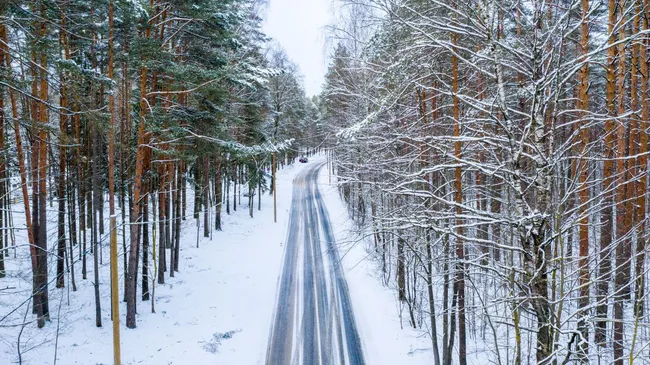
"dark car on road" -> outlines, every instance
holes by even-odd
[[[303,163],[307,163],[308,161],[307,157],[300,157],[299,160],[299,162]]]

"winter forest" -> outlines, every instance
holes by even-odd
[[[298,65],[261,29],[267,0],[0,0],[0,364],[57,364],[72,364],[74,350],[86,352],[73,363],[164,363],[132,354],[146,336],[178,308],[199,313],[190,322],[197,326],[215,312],[232,317],[236,313],[258,323],[215,335],[195,351],[225,358],[191,361],[193,349],[168,364],[374,364],[371,352],[388,351],[380,340],[394,334],[409,347],[393,365],[650,364],[649,249],[648,157],[650,142],[650,0],[332,0],[336,21],[326,28],[328,67],[320,94],[308,97]],[[178,319],[170,337],[178,344],[193,336]],[[386,297],[363,297],[358,274]],[[108,352],[93,357],[83,346],[103,341]],[[369,322],[391,323],[390,331],[373,330]],[[239,338],[239,350],[218,351]],[[387,314],[369,311],[387,301]],[[241,243],[228,248],[214,248],[228,240]],[[353,251],[361,253],[359,262],[350,262]],[[68,345],[66,335],[82,333]],[[249,350],[252,361],[236,357]],[[354,275],[357,264],[368,270]],[[237,298],[231,308],[222,302]],[[178,294],[183,286],[196,289]]]

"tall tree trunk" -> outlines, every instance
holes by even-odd
[[[47,52],[43,49],[40,53],[39,62],[40,60],[39,95],[40,101],[39,105],[38,118],[39,124],[38,129],[39,130],[37,147],[38,161],[36,174],[38,183],[38,208],[33,211],[38,213],[38,239],[37,243],[38,249],[38,285],[40,297],[39,304],[42,308],[44,318],[49,319],[48,281],[47,248],[47,218],[46,214],[47,194],[47,171],[48,117],[47,108],[49,84],[48,79]],[[44,40],[47,33],[47,26],[46,7],[44,2],[40,3],[40,26],[39,39]]]
[[[142,300],[145,301],[149,300],[150,296],[149,289],[149,279],[148,275],[149,267],[149,227],[148,229],[149,222],[148,218],[149,214],[149,194],[147,194],[143,197],[142,218],[142,289]]]
[[[4,109],[5,105],[4,98],[4,89],[0,87],[0,234],[4,235],[0,239],[0,278],[6,277],[4,256],[6,247],[8,253],[8,241],[4,236],[5,231],[9,229],[9,227],[4,217],[5,216],[4,211],[10,209],[10,204],[4,204],[9,200],[6,199],[8,191],[6,183],[6,166],[4,156],[4,151],[5,147],[4,142],[4,126],[5,120]],[[4,68],[4,51],[0,48],[0,65]]]
[[[614,332],[613,345],[615,365],[623,365],[624,333],[624,301],[630,297],[631,239],[628,235],[629,231],[629,216],[634,213],[627,211],[626,199],[630,188],[628,164],[625,158],[628,153],[626,142],[630,132],[625,115],[627,111],[626,68],[627,60],[625,40],[626,36],[625,27],[621,27],[618,34],[619,38],[618,53],[617,76],[618,118],[616,130],[617,147],[616,152],[616,162],[617,184],[615,196],[616,202],[616,235],[614,293]],[[619,22],[625,21],[623,4],[619,4],[618,8],[620,12]]]
[[[97,126],[93,125],[92,127],[92,140],[94,141],[92,144],[92,196],[92,235],[93,257],[94,283],[96,316],[96,323],[97,327],[102,327],[101,316],[101,306],[99,284],[99,258],[101,250],[100,244],[100,239],[98,236],[99,214],[96,206],[99,205],[99,196],[101,188],[99,182],[99,165],[94,161],[98,161],[100,157],[99,144],[98,142],[99,134],[97,130]]]
[[[132,195],[133,201],[130,218],[131,224],[130,241],[127,278],[126,279],[125,297],[127,305],[126,324],[127,328],[136,328],[136,322],[135,313],[136,307],[136,292],[137,274],[139,225],[137,220],[140,215],[140,204],[142,189],[142,182],[144,171],[143,163],[146,148],[145,141],[146,134],[145,125],[145,116],[148,105],[145,95],[147,94],[147,67],[142,67],[140,75],[140,118],[137,135],[137,150],[135,158],[136,164]],[[146,37],[149,38],[150,28],[146,29]]]
[[[238,174],[239,166],[236,162],[235,164],[234,162],[232,171],[233,189],[233,205],[232,207],[233,211],[237,211],[237,194]]]
[[[396,278],[398,286],[398,298],[400,302],[406,301],[406,285],[405,270],[404,247],[404,238],[400,235],[397,239],[397,259]]]
[[[428,299],[429,305],[429,311],[431,330],[431,337],[434,361],[434,365],[441,365],[440,360],[438,344],[437,326],[435,304],[435,298],[433,286],[433,262],[431,242],[432,237],[430,233],[427,234],[426,248],[427,252],[426,257],[427,263],[426,267]]]
[[[179,271],[180,240],[181,228],[181,214],[180,193],[179,189],[182,187],[181,176],[181,167],[179,164],[175,164],[173,168],[176,171],[174,179],[172,210],[173,219],[171,223],[174,228],[173,231],[173,235],[171,238],[173,242],[172,249],[174,250],[173,271]]]
[[[210,164],[209,159],[206,155],[203,158],[202,187],[203,202],[204,224],[204,228],[203,237],[209,237],[210,233],[210,225],[208,222],[208,217],[210,201],[209,200],[209,194],[210,186],[209,188],[210,181],[209,176],[210,176],[209,172]]]
[[[59,113],[59,127],[60,131],[59,144],[59,168],[57,196],[58,200],[58,237],[57,264],[57,274],[56,287],[60,288],[64,286],[64,261],[66,252],[65,223],[66,171],[66,154],[68,114],[67,85],[67,76],[65,72],[60,72],[59,76],[61,80],[60,93],[59,101],[61,109]],[[65,8],[63,8],[61,18],[61,30],[59,36],[59,45],[65,59],[69,61],[70,57],[68,46],[66,27],[66,15]]]
[[[226,167],[226,171],[224,175],[224,182],[226,189],[226,193],[224,199],[224,200],[226,204],[226,214],[230,215],[230,173],[231,169],[227,163]]]
[[[158,243],[158,261],[157,280],[159,284],[165,284],[165,277],[164,275],[166,263],[165,252],[165,245],[164,240],[159,234]],[[154,232],[157,228],[155,222],[161,222],[160,218],[156,216],[156,212],[160,213],[160,208],[156,209],[156,201],[160,206],[160,194],[158,194],[158,200],[154,199],[154,203],[153,207],[154,213],[153,219],[154,223],[152,228]],[[153,243],[155,246],[156,242]]]
[[[128,253],[126,241],[128,226],[126,222],[126,214],[132,207],[126,205],[126,196],[129,189],[129,183],[126,176],[130,170],[127,165],[128,147],[128,142],[131,138],[131,123],[130,94],[131,84],[129,78],[129,66],[127,57],[123,63],[122,76],[123,114],[122,122],[120,124],[120,200],[122,227],[123,270],[124,284],[125,288],[128,275],[128,261],[127,259]],[[124,51],[128,54],[130,40],[126,37],[124,47]],[[130,196],[128,201],[131,201]]]
[[[173,250],[173,243],[171,234],[172,220],[173,210],[172,212],[173,188],[173,183],[175,178],[173,166],[170,164],[166,164],[167,186],[166,194],[165,219],[166,219],[165,226],[165,236],[166,247],[171,250]],[[173,253],[170,253],[170,268],[173,267]]]
[[[187,179],[186,174],[187,172],[186,165],[185,161],[181,162],[181,194],[182,216],[182,220],[185,221],[186,219],[187,197]]]
[[[589,142],[589,123],[587,119],[589,107],[589,62],[584,62],[578,77],[578,103],[579,116],[584,119],[580,122],[579,133],[580,141],[578,149],[579,153],[576,174],[579,180],[578,196],[579,206],[579,280],[580,290],[578,302],[579,311],[578,329],[584,341],[580,341],[579,356],[580,361],[584,363],[588,361],[589,338],[587,322],[589,299],[590,270],[589,265],[589,217],[587,213],[589,201],[589,187],[586,182],[589,175],[587,154]],[[582,13],[581,34],[579,49],[582,60],[588,55],[589,33],[589,15],[590,9],[589,0],[581,0]]]
[[[608,312],[608,297],[611,268],[612,233],[614,229],[612,191],[614,184],[614,154],[616,138],[614,134],[615,127],[616,107],[615,101],[616,95],[616,48],[614,44],[616,39],[613,33],[616,20],[616,0],[608,0],[608,40],[606,81],[606,104],[608,112],[608,118],[605,123],[605,134],[602,190],[603,200],[603,209],[601,214],[600,255],[597,277],[596,314],[595,342],[600,346],[606,347],[606,335]]]
[[[222,168],[223,162],[220,158],[216,161],[214,182],[215,188],[215,230],[219,231],[222,229],[221,214],[222,214],[223,190]]]
[[[168,245],[167,240],[166,242],[165,227],[166,222],[165,213],[166,198],[165,189],[165,181],[166,177],[164,174],[160,179],[160,185],[158,197],[158,219],[159,225],[158,229],[159,237],[159,244],[160,250],[159,254],[162,258],[161,265],[163,272],[167,271],[167,267],[166,256],[167,256],[166,249]]]
[[[70,277],[73,291],[77,291],[76,284],[74,250],[74,246],[77,245],[80,247],[77,238],[76,206],[75,201],[75,184],[72,183],[75,179],[72,171],[68,170],[68,198],[67,196],[68,204],[68,223],[70,235],[69,248],[70,266],[71,273]]]
[[[461,217],[463,213],[461,206],[463,202],[462,191],[462,169],[459,164],[455,169],[455,192],[456,214],[456,255],[457,259],[456,272],[456,282],[458,301],[458,326],[459,344],[458,353],[460,365],[467,365],[466,334],[465,303],[465,274],[466,270],[465,259],[465,249],[463,239],[463,221]],[[459,91],[458,59],[455,53],[452,56],[452,81],[453,101],[454,135],[455,139],[454,148],[454,154],[456,159],[460,162],[461,156],[460,127],[460,102],[457,95]],[[457,35],[452,32],[452,43],[455,48],[457,41]]]
[[[648,123],[650,119],[650,107],[648,103],[648,84],[650,81],[648,66],[648,57],[647,50],[649,38],[647,34],[641,37],[637,46],[639,51],[639,72],[641,75],[641,98],[640,102],[641,112],[641,117],[638,122],[638,127],[637,131],[639,147],[637,161],[637,166],[639,179],[636,186],[637,199],[636,204],[637,209],[636,218],[639,223],[637,235],[635,285],[635,296],[636,300],[635,311],[635,315],[639,318],[643,317],[644,311],[645,284],[646,238],[645,224],[646,218],[647,171],[648,157],[647,158],[649,138],[648,137]],[[644,14],[643,9],[647,9],[650,2],[641,0],[637,0],[636,5],[637,13]],[[647,16],[636,15],[641,22],[641,31],[648,31],[649,28]]]

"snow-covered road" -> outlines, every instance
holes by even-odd
[[[365,364],[364,357],[347,284],[345,279],[327,210],[318,187],[318,173],[323,164],[314,164],[298,175],[294,181],[291,216],[289,222],[284,260],[278,290],[278,297],[270,336],[266,361],[266,365],[294,364],[301,365],[347,364],[358,365]]]

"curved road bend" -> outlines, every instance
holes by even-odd
[[[364,358],[346,281],[343,273],[328,214],[317,186],[318,171],[324,164],[310,166],[295,178],[294,182],[291,212],[286,243],[284,260],[278,290],[278,296],[267,350],[266,365],[365,365]]]

